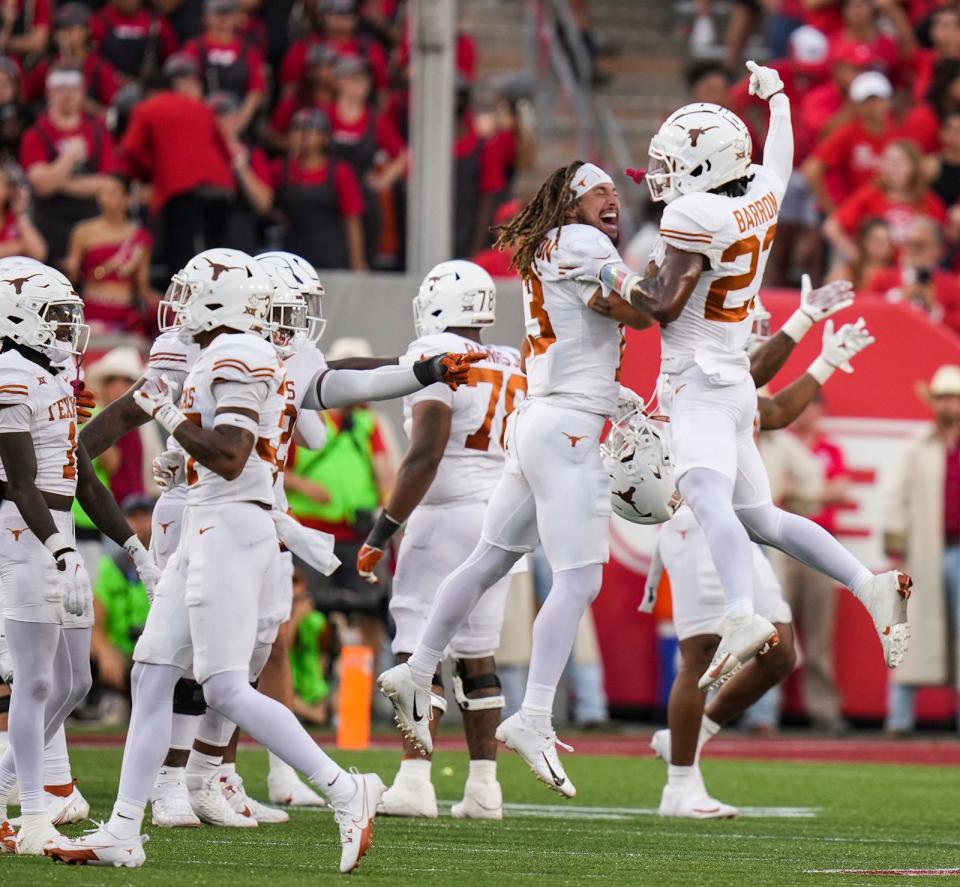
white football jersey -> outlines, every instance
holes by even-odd
[[[679,317],[661,330],[662,371],[680,372],[696,363],[712,379],[726,383],[738,382],[749,370],[749,361],[744,349],[751,330],[751,316],[776,231],[778,214],[785,190],[782,180],[761,165],[750,167],[751,178],[747,192],[741,198],[709,193],[685,194],[665,207],[660,226],[660,236],[651,258],[656,265],[662,265],[668,245],[684,251],[702,254],[710,261]]]
[[[437,400],[447,404],[453,412],[448,440],[436,475],[421,504],[436,505],[460,501],[486,501],[501,476],[505,459],[503,441],[506,418],[526,395],[527,381],[520,369],[520,354],[516,348],[482,345],[449,332],[421,337],[410,345],[407,353],[416,359],[445,352],[459,353],[483,351],[489,356],[471,366],[471,385],[461,385],[455,392],[443,383],[436,383],[404,398],[404,431],[410,437],[413,407],[422,401]]]
[[[533,275],[524,280],[524,305],[528,352],[526,362],[529,397],[544,399],[559,406],[610,416],[616,412],[619,389],[619,373],[625,341],[621,325],[586,307],[599,285],[596,281],[582,281],[574,278],[589,276],[597,278],[603,265],[623,262],[614,246],[605,234],[591,225],[571,224],[561,227],[558,243],[555,228],[549,231],[538,249]]]
[[[200,353],[200,347],[194,342],[186,343],[181,340],[177,331],[168,331],[160,334],[151,346],[144,377],[150,379],[162,376],[167,379],[174,402],[179,400],[184,381]],[[185,483],[179,483],[162,493],[162,497],[168,502],[174,499],[186,500],[187,487]],[[176,439],[170,435],[166,441],[167,449],[183,453],[185,461],[188,455]]]
[[[37,466],[35,483],[38,489],[50,493],[71,496],[75,495],[77,480],[76,448],[77,444],[76,404],[73,388],[66,372],[56,373],[47,370],[12,349],[0,355],[0,433],[28,432],[32,436]],[[0,462],[0,480],[8,480],[6,471]]]
[[[256,443],[239,477],[228,481],[189,456],[186,463],[187,504],[214,504],[243,501],[253,501],[273,505],[273,487],[285,408],[285,370],[272,345],[260,337],[245,333],[218,335],[199,355],[184,382],[179,405],[189,420],[205,428],[213,428],[218,424],[215,416],[222,393],[221,383],[239,383],[252,386],[258,400],[259,418]]]
[[[277,452],[277,473],[274,490],[277,508],[285,512],[289,509],[284,487],[284,472],[297,422],[310,383],[317,374],[328,368],[322,350],[309,344],[302,347],[284,361],[286,376],[284,385],[285,401],[280,442]]]

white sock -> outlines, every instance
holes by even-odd
[[[692,790],[698,787],[698,765],[680,766],[672,764],[668,766],[668,785],[684,790]]]
[[[418,780],[430,782],[432,771],[432,760],[427,758],[415,758],[403,759],[400,764],[398,773],[398,777],[405,776]]]
[[[717,735],[722,728],[721,726],[704,714],[702,718],[697,745],[697,751],[698,755],[704,745],[711,739]]]
[[[208,755],[193,749],[190,753],[185,770],[185,777],[187,788],[194,791],[199,790],[210,777],[220,772],[222,761],[222,755]]]
[[[185,781],[185,767],[176,767],[164,766],[159,770],[155,781],[155,785],[175,784]]]
[[[118,798],[114,805],[111,817],[107,825],[108,830],[116,837],[122,839],[131,838],[140,834],[144,813],[144,805],[128,801]]]
[[[533,727],[541,732],[548,733],[552,730],[552,712],[549,708],[547,709],[526,705],[526,698],[520,710],[522,718],[529,726]]]
[[[470,760],[469,765],[468,782],[473,782],[486,784],[495,783],[497,779],[497,764],[496,760]]]
[[[309,780],[325,795],[334,809],[340,809],[353,798],[358,788],[354,776],[338,767],[339,772],[330,780],[326,779],[327,773],[318,778],[316,773]]]
[[[64,727],[61,725],[46,745],[44,751],[44,784],[53,786],[71,784],[73,780],[68,753]]]
[[[857,599],[862,601],[862,593],[865,584],[874,578],[874,574],[867,568],[860,572],[849,586],[851,591]]]
[[[419,686],[426,690],[431,688],[438,663],[443,659],[443,651],[438,651],[420,644],[416,648],[407,662],[414,679]]]

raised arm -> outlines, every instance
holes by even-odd
[[[784,92],[784,85],[777,71],[772,68],[761,66],[753,61],[747,61],[747,67],[750,72],[749,85],[748,89],[750,94],[768,102],[770,118],[766,140],[764,145],[763,166],[778,177],[786,188],[793,170],[794,144],[789,100]]]
[[[373,571],[382,557],[388,541],[415,509],[434,480],[448,440],[453,412],[448,404],[437,400],[428,400],[415,404],[412,413],[413,420],[410,444],[398,470],[395,484],[389,501],[378,517],[357,557],[357,572],[372,585],[379,581]]]

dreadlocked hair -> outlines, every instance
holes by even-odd
[[[568,214],[579,198],[572,188],[571,183],[576,171],[583,165],[583,161],[576,160],[566,166],[556,169],[542,185],[534,198],[510,221],[493,229],[497,236],[495,247],[500,250],[511,248],[515,250],[510,266],[525,278],[532,274],[536,261],[536,253],[547,232],[556,227],[555,243],[559,241],[560,232]]]

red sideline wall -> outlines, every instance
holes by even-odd
[[[839,537],[875,570],[884,568],[879,533],[882,517],[882,487],[901,445],[929,414],[918,394],[918,384],[929,380],[939,365],[960,362],[960,337],[932,323],[913,309],[865,298],[833,319],[837,325],[864,317],[878,342],[857,358],[854,375],[836,373],[825,388],[831,434],[839,439],[857,479],[850,508],[841,517]],[[614,526],[611,562],[606,569],[603,591],[593,608],[605,666],[607,691],[613,705],[646,707],[655,705],[657,674],[654,618],[636,612],[655,534]],[[836,646],[836,667],[847,716],[883,717],[887,676],[869,618],[849,594],[842,594],[837,623],[843,626],[843,643]],[[659,367],[659,337],[655,330],[629,332],[622,382],[647,397],[653,391]],[[800,375],[819,352],[822,327],[813,328],[771,387],[777,388]],[[953,711],[953,692],[945,688],[921,693],[920,717],[945,718]],[[762,298],[770,313],[775,330],[798,305],[798,294],[790,291],[767,291]],[[788,694],[788,706],[795,709],[799,705],[795,691]]]

